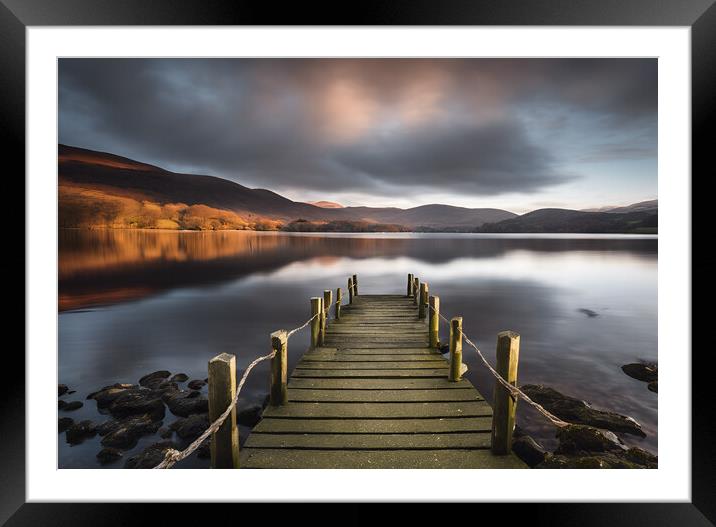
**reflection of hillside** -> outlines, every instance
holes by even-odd
[[[61,279],[71,277],[79,273],[158,262],[206,261],[231,256],[237,256],[273,250],[287,243],[287,239],[276,236],[265,236],[251,231],[211,232],[191,232],[124,230],[95,229],[97,230],[64,230],[60,232],[60,244],[59,275]]]
[[[449,262],[458,258],[491,258],[515,250],[541,252],[586,251],[621,252],[653,258],[657,255],[654,240],[559,239],[465,238],[435,238],[307,236],[247,231],[191,232],[124,230],[59,230],[59,307],[61,311],[140,298],[161,291],[177,287],[186,287],[220,283],[258,272],[274,271],[294,262],[317,259],[323,261],[344,257],[357,259],[406,257],[435,264]]]

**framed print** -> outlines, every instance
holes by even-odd
[[[530,522],[626,525],[709,525],[716,521],[708,353],[692,343],[692,173],[704,167],[713,112],[715,7],[709,2],[530,2],[366,3],[352,17],[313,7],[275,9],[265,4],[29,2],[2,0],[3,138],[25,184],[25,360],[8,379],[1,423],[8,457],[0,481],[7,524],[134,523],[142,513],[137,502],[354,502],[355,518],[369,518],[368,502],[461,502],[510,508]]]

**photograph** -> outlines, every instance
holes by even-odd
[[[249,504],[271,518],[365,525],[378,519],[372,504],[406,504],[407,523],[427,510],[453,518],[453,503],[482,519],[493,512],[529,526],[707,527],[716,525],[712,363],[693,296],[704,289],[693,275],[709,245],[701,242],[693,212],[709,210],[699,184],[713,168],[710,134],[716,112],[716,0],[529,0],[364,1],[354,11],[311,3],[277,5],[247,1],[0,0],[0,142],[5,146],[6,218],[22,218],[24,229],[7,228],[7,263],[23,262],[24,305],[8,311],[24,318],[24,354],[7,351],[0,412],[4,460],[0,475],[0,526],[144,526],[156,512],[186,525],[248,518]],[[341,516],[325,512],[324,505],[341,505]]]
[[[659,260],[659,59],[655,57],[57,57],[57,469],[606,469],[659,469]]]

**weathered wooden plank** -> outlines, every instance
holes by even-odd
[[[378,308],[372,307],[368,308],[350,308],[346,307],[345,314],[353,319],[361,317],[371,318],[370,317],[377,319],[385,317],[390,318],[403,318],[407,321],[415,321],[419,320],[417,310],[404,308]],[[340,320],[344,320],[342,316]]]
[[[408,331],[397,329],[388,329],[376,331],[364,328],[347,328],[339,330],[331,330],[326,333],[326,338],[349,338],[354,336],[358,338],[368,338],[383,339],[387,338],[392,340],[397,339],[417,339],[421,340],[428,337],[428,333],[426,329],[421,331],[413,330]]]
[[[327,353],[314,352],[305,354],[302,359],[302,362],[311,362],[315,361],[324,362],[402,362],[417,361],[428,362],[440,360],[445,360],[441,355],[429,351],[419,354],[401,354],[399,355],[391,353],[385,354],[361,354],[337,352]]]
[[[327,331],[338,331],[353,330],[376,331],[387,330],[400,331],[427,331],[427,326],[421,323],[416,323],[412,321],[386,323],[382,321],[380,322],[369,323],[364,320],[363,322],[343,321],[328,324]]]
[[[302,402],[424,402],[479,401],[483,400],[477,391],[468,389],[458,390],[425,389],[403,390],[378,390],[322,389],[309,389],[291,388],[288,393],[289,401]]]
[[[297,364],[296,369],[340,369],[353,370],[364,369],[368,370],[385,369],[448,369],[448,362],[439,357],[438,360],[428,361],[404,361],[384,362],[363,361],[359,362],[355,361],[351,362],[329,361],[322,362],[316,361],[302,361]]]
[[[359,469],[371,468],[400,469],[412,468],[425,469],[450,468],[454,469],[513,468],[527,468],[515,455],[503,456],[494,456],[487,450],[399,450],[377,451],[341,451],[274,449],[263,449],[245,448],[241,460],[241,466],[245,468],[303,468],[326,469],[330,468]]]
[[[425,334],[401,335],[391,335],[387,334],[383,335],[369,334],[361,335],[356,333],[343,335],[332,334],[326,335],[326,342],[331,341],[340,341],[350,343],[352,339],[369,342],[372,341],[384,343],[387,342],[393,342],[398,344],[396,347],[415,341],[421,344],[428,341],[427,331]],[[341,347],[339,346],[333,346],[327,343],[325,345],[329,347]]]
[[[357,330],[378,332],[383,333],[389,331],[413,331],[419,333],[428,329],[426,327],[409,324],[379,324],[360,324],[356,323],[332,324],[328,326],[327,333],[338,331]]]
[[[339,418],[343,419],[354,418],[364,419],[369,418],[420,418],[443,417],[479,417],[491,415],[491,407],[483,401],[462,401],[460,402],[389,403],[311,403],[295,402],[286,406],[266,408],[263,415],[267,417],[314,418]]]
[[[387,342],[382,342],[374,340],[364,340],[355,338],[350,340],[345,340],[335,339],[327,340],[328,344],[338,347],[342,347],[346,345],[350,345],[354,348],[375,348],[384,345],[387,349],[401,344],[401,341],[391,340]],[[423,346],[428,349],[427,342],[424,342],[411,340],[403,342],[406,346],[417,347]]]
[[[474,390],[472,384],[465,379],[455,383],[448,381],[445,375],[438,378],[399,378],[387,379],[365,378],[308,378],[292,377],[288,383],[289,392],[294,388],[321,389],[344,389],[367,390],[390,390],[413,389],[447,390],[460,389]]]
[[[350,345],[351,349],[361,349],[359,348],[375,349],[380,348],[382,343],[385,349],[393,348],[400,343],[390,342],[383,343],[375,341],[358,342],[358,341],[351,342],[337,341],[333,341],[329,343],[338,347],[342,347]],[[406,342],[405,345],[412,348],[417,347],[423,347],[428,349],[427,343],[417,342]]]
[[[316,433],[347,434],[398,434],[431,433],[440,434],[474,432],[491,432],[491,417],[476,417],[474,418],[444,418],[422,419],[352,419],[348,420],[336,419],[302,419],[264,418],[254,429],[253,433],[299,433],[303,434]]]
[[[326,350],[340,351],[341,353],[360,354],[375,354],[382,355],[391,354],[395,355],[406,354],[415,354],[419,353],[424,354],[432,354],[439,355],[436,351],[432,349],[424,347],[408,348],[359,348],[345,347],[343,348],[317,348],[315,352],[320,352]],[[439,354],[444,358],[445,358],[445,355]]]
[[[392,435],[380,434],[274,434],[262,433],[252,434],[245,443],[244,448],[317,449],[324,450],[383,450],[406,449],[412,450],[451,449],[485,449],[490,447],[490,432],[442,434],[396,434]]]
[[[428,348],[419,348],[412,352],[398,353],[392,350],[383,348],[374,350],[368,349],[370,353],[361,353],[362,349],[340,349],[337,351],[323,352],[319,349],[305,354],[302,358],[306,360],[356,360],[363,361],[386,360],[437,360],[441,359],[446,360],[445,356],[435,352],[435,350]]]
[[[333,369],[329,370],[311,369],[294,369],[292,376],[296,377],[323,378],[354,378],[361,377],[384,378],[417,377],[447,377],[447,373],[445,369],[399,369],[349,370]]]
[[[347,322],[339,324],[330,324],[327,329],[328,332],[339,331],[372,331],[377,333],[389,331],[392,332],[420,332],[429,330],[426,325],[417,325],[412,323],[392,324],[383,324],[363,325]]]
[[[378,312],[384,313],[388,315],[405,316],[411,315],[416,316],[418,312],[415,308],[411,307],[390,306],[391,307],[373,306],[358,307],[354,304],[349,306],[345,306],[345,312],[351,314],[354,318],[360,314],[365,315],[369,315]]]
[[[373,313],[378,311],[392,313],[401,313],[405,314],[412,313],[417,313],[417,309],[413,306],[406,306],[390,304],[384,304],[358,305],[354,303],[347,310],[353,313]]]
[[[416,335],[408,335],[404,336],[396,335],[384,335],[382,338],[378,335],[361,335],[355,334],[338,335],[332,334],[326,336],[326,345],[333,347],[348,347],[339,345],[333,346],[327,342],[331,342],[350,345],[353,341],[362,343],[371,342],[375,342],[383,344],[390,343],[394,343],[394,347],[406,346],[412,342],[417,343],[417,347],[427,346],[428,338]]]
[[[402,313],[392,312],[379,313],[373,310],[364,313],[358,312],[352,312],[346,309],[342,315],[340,321],[335,324],[366,323],[380,324],[397,323],[414,323],[419,320],[416,313]]]
[[[369,328],[356,328],[353,327],[349,328],[332,329],[327,331],[326,338],[332,337],[341,338],[351,337],[355,336],[360,338],[363,337],[375,337],[379,338],[383,337],[392,338],[403,338],[407,339],[412,338],[421,338],[428,335],[426,330],[418,330],[395,328],[383,328],[376,330]]]

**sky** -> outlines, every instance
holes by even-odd
[[[59,59],[59,143],[113,153],[178,172],[219,176],[252,188],[267,188],[296,201],[330,200],[346,205],[411,207],[435,202],[468,207],[496,207],[520,213],[544,207],[583,208],[628,204],[657,197],[657,59],[483,59],[344,59],[64,59]]]

